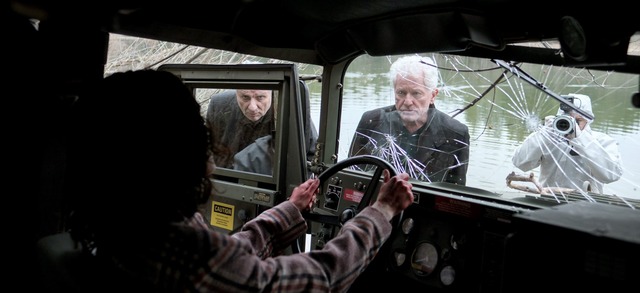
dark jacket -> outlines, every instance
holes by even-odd
[[[273,171],[273,164],[274,148],[272,136],[268,135],[257,139],[256,141],[237,153],[234,157],[234,169],[244,171],[268,175],[272,175]]]
[[[235,90],[220,93],[213,96],[210,101],[207,113],[207,123],[210,128],[212,135],[213,149],[215,162],[217,167],[229,168],[233,168],[233,156],[260,137],[271,134],[271,130],[274,129],[273,120],[273,110],[271,107],[264,116],[258,121],[254,122],[245,117],[236,101]]]
[[[212,134],[214,159],[217,167],[230,168],[234,168],[234,155],[253,143],[259,138],[270,135],[275,131],[273,107],[269,109],[265,115],[258,121],[254,122],[246,118],[240,109],[236,100],[235,89],[212,95],[207,112],[206,120]],[[317,130],[310,117],[310,107],[308,99],[308,89],[305,88],[306,92],[305,100],[306,106],[304,109],[304,130],[307,160],[312,160],[315,154],[315,149],[318,136]]]
[[[362,116],[351,144],[350,156],[370,154],[385,158],[400,172],[408,172],[413,178],[430,182],[448,182],[462,185],[466,185],[466,175],[469,158],[469,142],[470,138],[467,126],[436,109],[433,105],[428,111],[428,120],[426,124],[413,134],[409,133],[403,125],[400,116],[393,105],[364,112]]]

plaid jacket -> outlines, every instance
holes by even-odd
[[[147,279],[163,291],[172,292],[345,292],[374,257],[391,233],[392,226],[379,211],[372,207],[368,207],[343,226],[340,233],[320,250],[290,255],[275,256],[306,231],[307,225],[299,210],[290,201],[286,201],[262,213],[243,227],[241,231],[231,236],[210,230],[199,213],[183,223],[175,225],[164,242],[141,252],[136,256],[118,260],[120,266],[131,274]]]

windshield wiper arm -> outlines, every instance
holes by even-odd
[[[496,64],[508,70],[513,74],[524,80],[545,93],[550,96],[557,100],[561,103],[574,110],[581,115],[586,118],[590,120],[594,120],[594,116],[577,107],[572,103],[550,90],[545,86],[541,83],[536,80],[521,69],[513,64],[512,63],[508,63],[502,60],[492,59]]]

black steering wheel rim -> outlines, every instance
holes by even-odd
[[[365,186],[365,190],[358,206],[351,211],[343,210],[340,214],[347,212],[353,212],[352,216],[356,215],[370,204],[372,198],[380,183],[380,179],[383,175],[383,170],[385,169],[389,170],[390,176],[394,176],[398,174],[397,170],[388,162],[381,158],[370,155],[360,155],[348,158],[335,164],[325,170],[318,176],[321,186],[325,186],[326,181],[330,179],[334,175],[339,172],[352,166],[359,165],[372,165],[376,167],[374,173],[369,182]],[[331,216],[308,213],[304,216],[308,220],[336,225],[349,219],[341,221],[340,216]],[[397,220],[400,221],[399,217]]]
[[[391,177],[398,174],[397,170],[388,162],[378,157],[370,155],[361,155],[348,158],[324,170],[318,177],[320,181],[320,186],[324,187],[326,182],[334,175],[340,171],[355,165],[373,165],[377,167],[374,173],[366,187],[363,196],[355,209],[353,209],[353,216],[354,216],[368,206],[374,193],[379,188],[377,188],[384,169],[388,169]],[[313,211],[302,213],[307,222],[314,222],[336,226],[342,226],[340,216],[332,215],[326,215],[315,213]],[[391,223],[395,231],[402,221],[403,211],[397,216],[393,218]],[[302,252],[300,242],[303,239],[299,239],[292,247],[294,252]],[[343,214],[346,210],[338,214]]]

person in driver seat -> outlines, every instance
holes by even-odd
[[[525,172],[540,166],[540,173],[539,184],[545,188],[566,188],[603,194],[604,184],[616,181],[621,177],[623,170],[617,141],[608,135],[591,129],[590,124],[594,121],[585,117],[570,108],[562,105],[557,112],[557,116],[546,117],[544,127],[528,136],[521,145],[516,148],[512,158],[513,165]],[[594,117],[590,96],[580,94],[571,94],[567,96],[576,107]],[[552,124],[562,114],[570,124],[566,131],[561,133],[555,130]]]
[[[67,187],[71,202],[70,234],[89,256],[161,292],[345,292],[376,255],[392,231],[391,219],[413,203],[412,186],[405,172],[391,177],[388,170],[384,170],[384,178],[376,201],[343,225],[341,232],[321,249],[290,255],[281,254],[289,245],[307,231],[307,224],[302,214],[313,205],[320,182],[311,178],[293,189],[289,199],[263,212],[231,236],[210,229],[197,209],[215,190],[209,178],[214,166],[211,159],[210,135],[193,94],[178,77],[169,72],[150,70],[141,70],[113,74],[101,80],[89,94],[81,95],[72,112],[68,144]]]

